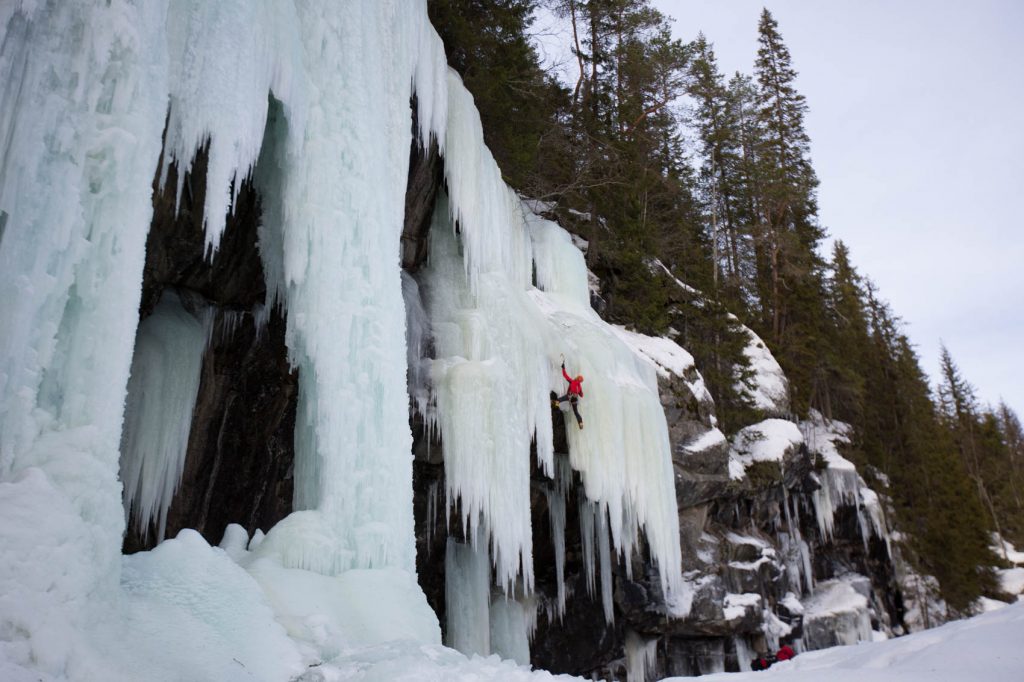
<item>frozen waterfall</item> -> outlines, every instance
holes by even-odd
[[[422,0],[210,2],[38,1],[0,6],[0,273],[0,517],[0,553],[20,559],[0,576],[0,629],[17,639],[9,655],[16,665],[56,677],[72,671],[107,679],[167,678],[181,663],[150,641],[174,634],[177,650],[203,651],[191,673],[222,679],[272,679],[330,659],[341,670],[356,647],[380,644],[390,634],[439,649],[439,627],[415,582],[405,305],[399,255],[410,146],[410,99],[415,93],[420,145],[436,139],[443,157],[448,195],[434,216],[431,263],[421,280],[426,314],[410,318],[433,334],[436,353],[424,371],[444,446],[449,504],[459,503],[473,546],[453,551],[468,577],[486,573],[488,600],[492,581],[517,601],[469,611],[501,652],[520,660],[535,616],[529,497],[531,444],[543,473],[555,476],[549,391],[562,391],[558,355],[586,377],[585,431],[570,427],[568,459],[592,503],[608,617],[612,551],[628,562],[644,533],[667,601],[685,600],[670,449],[653,367],[635,355],[588,306],[586,267],[564,230],[531,215],[507,186],[485,145],[472,99],[447,64]],[[160,527],[181,471],[185,415],[194,401],[204,338],[170,299],[138,326],[146,236],[152,217],[152,180],[177,163],[179,183],[202,146],[209,145],[204,220],[208,256],[215,254],[241,182],[250,177],[263,201],[258,243],[268,286],[263,316],[275,305],[287,311],[287,356],[300,375],[295,440],[295,511],[259,540],[230,537],[230,555],[189,531],[149,552],[122,559],[123,497]],[[138,397],[165,391],[155,407]],[[135,334],[136,379],[128,387]],[[242,646],[232,633],[240,627],[250,636]],[[233,616],[244,602],[245,622]]]

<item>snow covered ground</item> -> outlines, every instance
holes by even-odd
[[[707,681],[783,680],[795,682],[818,682],[825,679],[831,682],[973,682],[977,681],[1010,682],[1024,679],[1024,602],[1018,602],[1010,606],[966,620],[952,622],[934,629],[886,641],[839,647],[802,654],[790,661],[776,664],[765,672],[725,673],[700,678]],[[678,682],[688,678],[666,678]]]

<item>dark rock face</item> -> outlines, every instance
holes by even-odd
[[[607,625],[600,595],[600,581],[595,585],[594,594],[589,594],[585,572],[580,529],[578,487],[571,488],[566,498],[565,543],[565,570],[566,612],[560,619],[556,614],[557,582],[550,515],[546,494],[552,483],[539,476],[533,480],[533,519],[534,567],[537,593],[540,598],[537,632],[531,644],[531,664],[552,671],[584,670],[588,672],[600,671],[607,662],[619,657],[624,634],[621,621]],[[555,425],[556,434],[562,425]]]
[[[195,528],[213,545],[219,542],[228,523],[242,524],[251,535],[257,528],[267,530],[292,510],[293,436],[298,374],[289,367],[284,340],[286,323],[279,311],[272,311],[261,329],[255,316],[260,312],[266,288],[257,243],[256,227],[260,218],[259,200],[250,183],[244,183],[223,235],[220,249],[212,259],[206,258],[202,214],[205,196],[207,159],[205,150],[198,152],[191,172],[185,178],[179,208],[175,211],[177,168],[172,166],[163,191],[154,183],[154,216],[148,239],[140,317],[150,314],[166,288],[177,291],[185,307],[199,316],[214,315],[211,339],[205,355],[181,484],[168,512],[166,537],[174,537],[181,528]],[[133,525],[125,537],[125,552],[153,547],[156,540],[155,533],[144,534]]]
[[[823,581],[849,573],[867,576],[863,583],[870,586],[875,626],[898,626],[901,618],[899,595],[885,542],[875,537],[864,543],[855,508],[845,507],[837,512],[833,538],[820,537],[811,496],[819,487],[811,455],[804,446],[786,449],[781,464],[769,462],[752,466],[742,480],[730,480],[728,468],[729,445],[712,432],[713,405],[693,395],[694,376],[661,381],[660,390],[672,440],[684,568],[695,589],[690,614],[684,619],[667,618],[655,568],[641,560],[634,560],[630,580],[620,559],[613,562],[615,621],[607,626],[598,600],[586,597],[581,570],[571,559],[581,551],[574,519],[566,519],[566,579],[573,596],[561,621],[541,616],[531,650],[532,664],[551,671],[618,680],[625,674],[626,632],[636,632],[644,641],[657,640],[655,676],[688,676],[739,670],[756,651],[768,651],[772,627],[790,628],[786,643],[804,636],[802,617],[783,603],[787,593],[804,594],[803,585],[794,583],[782,556],[787,546],[782,537],[798,535],[808,541],[814,580]],[[535,565],[542,604],[554,598],[553,576],[546,575],[539,559],[549,538],[535,529]],[[730,605],[728,595],[760,596],[755,602]],[[710,446],[693,451],[686,447],[707,435]],[[774,613],[775,627],[765,620],[764,608]],[[737,637],[747,642],[741,650]]]
[[[148,237],[140,313],[142,320],[151,313],[166,288],[175,290],[186,308],[199,317],[213,315],[211,339],[205,355],[181,483],[169,508],[165,537],[174,537],[181,528],[195,528],[213,545],[219,542],[228,523],[239,523],[251,534],[257,529],[267,530],[292,511],[295,419],[298,383],[298,373],[289,366],[285,341],[286,320],[280,310],[263,311],[266,287],[258,245],[257,227],[261,217],[260,200],[250,181],[243,182],[216,254],[206,252],[203,217],[206,187],[207,149],[199,150],[177,196],[178,166],[172,163],[163,189],[154,181],[154,216]],[[442,165],[436,141],[424,147],[414,140],[411,146],[405,224],[401,244],[403,267],[413,271],[426,260],[430,220],[442,180]],[[443,614],[444,518],[440,518],[439,547],[419,547],[422,556],[441,560],[439,600],[437,588],[427,592],[435,596],[431,603]],[[148,533],[132,525],[125,536],[126,553],[153,547],[157,538],[151,528]],[[417,468],[417,485],[432,486],[428,481],[444,475],[436,456],[433,464]],[[425,512],[424,498],[417,496],[417,523]],[[430,459],[426,440],[422,439],[424,463]],[[443,516],[443,496],[436,508]],[[432,575],[429,565],[420,575]]]
[[[431,140],[425,146],[416,139],[418,132],[418,124],[416,116],[417,106],[414,98],[411,106],[413,113],[413,141],[410,152],[410,161],[405,206],[405,222],[401,240],[401,250],[402,268],[414,273],[426,259],[428,243],[427,239],[432,215],[443,179],[443,166],[436,140]]]

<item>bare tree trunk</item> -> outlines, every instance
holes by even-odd
[[[579,68],[579,75],[573,93],[572,101],[574,111],[577,103],[579,92],[585,76],[585,69],[583,57],[578,36],[576,13],[576,4],[575,0],[568,0],[575,51]]]
[[[1000,539],[1000,547],[1004,559],[1009,560],[997,513],[982,476],[973,429],[973,416],[970,412],[970,408],[961,409],[958,403],[955,407],[957,419],[961,429],[966,425],[967,448],[961,440],[960,446],[962,455],[966,461],[970,475],[974,480],[977,487],[979,496],[991,515],[996,532]]]
[[[717,183],[712,180],[712,235],[713,257],[713,291],[715,300],[719,299],[719,246],[718,223],[718,193]],[[712,170],[711,177],[716,178],[714,159],[712,157]]]
[[[781,313],[780,290],[779,262],[780,248],[778,236],[773,228],[768,228],[772,231],[771,238],[771,262],[772,284],[773,330],[773,335],[777,344],[781,341]]]

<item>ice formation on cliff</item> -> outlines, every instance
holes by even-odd
[[[13,558],[0,573],[2,659],[42,677],[167,678],[184,664],[151,642],[164,637],[178,651],[197,651],[188,674],[196,679],[278,679],[330,660],[354,675],[365,668],[353,651],[398,637],[421,643],[454,673],[481,665],[437,651],[440,630],[413,578],[414,554],[403,281],[398,260],[410,144],[410,97],[416,94],[419,143],[438,140],[450,198],[435,218],[433,271],[449,277],[448,294],[435,285],[426,300],[438,353],[429,368],[449,472],[449,499],[458,498],[500,585],[528,593],[533,579],[529,517],[529,446],[535,441],[542,470],[554,475],[548,390],[561,390],[556,358],[562,352],[587,379],[586,431],[569,430],[569,456],[595,509],[603,565],[612,548],[628,558],[645,532],[667,599],[684,594],[668,441],[653,369],[634,355],[588,307],[587,269],[565,232],[530,216],[505,184],[485,147],[470,96],[448,68],[422,1],[310,1],[6,2],[0,11],[0,212],[6,216],[0,249],[0,555]],[[121,471],[121,428],[133,352],[154,174],[175,162],[184,170],[205,143],[210,147],[204,218],[210,258],[215,256],[227,213],[243,179],[251,176],[264,204],[258,242],[268,286],[264,315],[275,305],[286,308],[288,358],[299,370],[294,513],[258,539],[231,536],[217,549],[189,531],[147,553],[120,557],[125,522],[118,475],[143,515],[162,516],[180,461],[162,463],[164,474],[130,485],[133,458],[149,456],[129,444]],[[519,658],[532,617],[524,600],[522,618],[512,605],[492,608],[490,626],[505,653]],[[130,417],[129,441],[145,444],[157,439],[148,420]],[[510,679],[527,673],[505,668]]]

